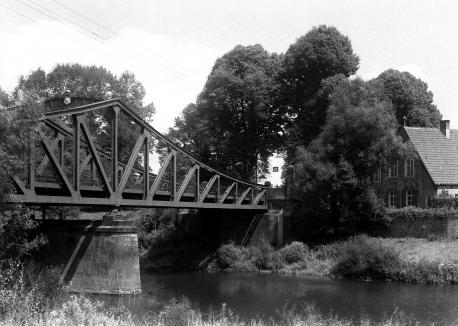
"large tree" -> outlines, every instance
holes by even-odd
[[[410,126],[427,127],[438,127],[441,119],[441,115],[438,109],[433,103],[433,95],[426,83],[407,72],[401,72],[393,69],[389,69],[380,74],[376,79],[382,87],[383,97],[391,101],[394,108],[397,121],[401,124],[405,123]]]
[[[254,176],[256,167],[266,170],[268,157],[277,149],[283,128],[284,114],[281,106],[276,104],[279,87],[278,77],[281,57],[275,54],[270,54],[260,44],[251,46],[237,46],[217,60],[199,97],[196,104],[189,105],[184,111],[182,117],[177,119],[175,127],[170,130],[169,134],[182,143],[188,149],[215,167],[247,179]]]
[[[145,89],[132,73],[124,72],[118,77],[103,67],[91,66],[84,66],[77,64],[62,64],[56,66],[53,70],[47,73],[40,68],[25,77],[21,76],[18,84],[13,93],[14,99],[21,100],[24,93],[34,97],[39,101],[61,96],[66,89],[70,90],[72,96],[79,96],[101,100],[119,98],[144,119],[151,119],[155,111],[153,103],[144,104]],[[128,118],[121,115],[119,139],[119,157],[122,162],[126,163],[140,131],[134,129],[135,125]],[[98,146],[107,151],[111,149],[110,132],[110,125],[100,117],[96,117],[95,114],[89,113],[88,124]]]
[[[364,231],[368,232],[380,205],[372,188],[371,175],[390,158],[404,155],[408,149],[397,134],[398,125],[391,102],[380,98],[380,86],[375,83],[370,83],[357,79],[351,81],[343,77],[338,76],[327,80],[323,84],[331,94],[331,102],[328,112],[326,122],[319,136],[306,148],[300,147],[295,156],[296,178],[295,189],[300,208],[298,221],[307,225],[298,228],[324,237],[327,235],[331,237],[346,235]]]
[[[289,107],[293,123],[288,133],[289,139],[289,146],[308,145],[319,133],[326,120],[326,113],[329,103],[328,94],[322,90],[321,84],[324,79],[340,74],[348,77],[357,71],[359,63],[359,58],[353,51],[351,43],[348,37],[343,35],[335,28],[323,25],[314,28],[291,45],[284,56],[283,67],[281,75],[282,86],[281,91],[282,102]]]

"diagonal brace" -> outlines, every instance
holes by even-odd
[[[172,158],[172,157],[176,155],[176,152],[173,150],[167,154],[166,158],[165,158],[160,170],[153,183],[150,189],[149,190],[148,195],[146,201],[150,201],[152,200],[154,195],[159,187],[160,183],[161,182],[170,162]]]
[[[88,142],[90,153],[92,157],[93,158],[97,168],[102,177],[102,181],[107,190],[111,193],[113,192],[111,187],[99,156],[98,155],[96,148],[90,136],[90,134],[85,122],[82,119],[82,117],[78,116],[77,119],[82,129],[84,136]]]
[[[138,138],[134,148],[132,152],[127,165],[121,178],[118,188],[119,193],[123,192],[126,185],[132,169],[137,159],[139,153],[144,143],[145,139],[149,137],[149,132],[145,130],[143,132]]]
[[[224,203],[224,202],[227,198],[229,194],[235,186],[236,184],[236,182],[233,182],[226,190],[219,201],[220,204]]]
[[[44,133],[40,133],[42,147],[43,147],[53,166],[57,172],[58,176],[61,180],[64,186],[69,193],[73,195],[75,193],[74,192],[71,185],[62,168],[54,155],[53,151],[51,147],[46,140]]]
[[[252,187],[248,187],[242,194],[240,198],[237,201],[237,205],[241,205],[242,203],[245,199],[249,193],[252,189]]]
[[[199,202],[203,202],[205,200],[214,184],[219,178],[219,175],[214,175],[210,180],[206,186],[200,198]]]
[[[199,169],[199,165],[195,164],[193,166],[188,172],[182,184],[181,185],[179,190],[174,200],[174,201],[179,202],[189,184],[196,170]]]

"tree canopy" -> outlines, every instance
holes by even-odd
[[[406,124],[410,126],[425,127],[438,127],[441,119],[441,115],[438,109],[433,103],[433,95],[426,83],[407,72],[401,72],[393,69],[389,69],[380,74],[376,79],[379,83],[382,89],[383,97],[391,101],[393,105],[398,123],[403,124],[405,116]]]
[[[247,179],[252,177],[257,166],[264,170],[267,165],[267,159],[278,147],[283,129],[284,113],[281,106],[275,105],[279,88],[278,76],[281,57],[275,54],[270,54],[260,44],[251,46],[238,46],[218,59],[213,67],[203,90],[197,99],[197,103],[189,105],[184,111],[183,116],[177,119],[174,127],[170,130],[169,134],[182,143],[189,150],[215,167]]]
[[[314,28],[291,45],[284,56],[281,75],[281,101],[288,106],[292,119],[292,124],[288,132],[290,146],[306,145],[318,135],[326,120],[326,111],[329,105],[328,94],[322,90],[321,84],[324,79],[340,74],[348,77],[357,71],[359,64],[359,58],[353,51],[351,43],[348,37],[343,35],[334,27],[324,25]]]
[[[62,95],[65,90],[70,90],[73,96],[81,96],[104,100],[115,98],[119,98],[140,115],[143,119],[150,119],[156,111],[152,102],[144,106],[145,90],[141,83],[135,79],[135,76],[130,72],[124,72],[118,77],[113,74],[104,67],[90,66],[85,66],[78,64],[59,64],[53,70],[48,73],[39,68],[27,76],[20,76],[18,84],[13,93],[13,97],[18,100],[24,92],[35,94],[39,98],[46,99]]]
[[[317,138],[313,140],[307,148],[301,146],[295,155],[296,179],[296,195],[300,203],[300,223],[310,224],[299,229],[315,232],[320,231],[332,237],[346,235],[367,230],[380,206],[373,188],[371,178],[377,167],[381,166],[391,158],[405,155],[408,149],[397,134],[398,125],[391,102],[381,99],[379,86],[371,82],[365,82],[360,79],[349,80],[340,75],[327,80],[323,84],[331,93],[330,105],[325,125]]]
[[[145,89],[132,73],[126,71],[118,77],[103,67],[91,66],[83,66],[79,64],[60,64],[48,73],[39,68],[26,77],[20,76],[18,85],[13,92],[13,98],[20,101],[24,95],[33,96],[39,101],[61,96],[66,89],[70,90],[72,96],[78,96],[103,100],[119,98],[144,119],[151,119],[155,112],[154,103],[144,104]],[[119,126],[119,160],[126,164],[139,133],[132,121],[121,114]],[[110,126],[108,122],[96,117],[93,113],[89,113],[88,126],[97,145],[105,151],[111,151]]]

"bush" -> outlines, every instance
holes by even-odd
[[[249,247],[250,256],[252,257],[254,265],[259,271],[264,270],[271,270],[276,271],[282,268],[282,261],[279,252],[274,250],[274,249],[265,239],[254,245]]]
[[[455,210],[444,208],[433,208],[425,209],[414,207],[404,207],[406,208],[392,209],[385,209],[385,215],[388,220],[392,220],[400,218],[413,220],[416,219],[441,219],[454,218],[458,217],[458,212]]]
[[[440,196],[435,196],[430,198],[429,201],[429,206],[433,208],[439,208],[454,209],[458,208],[458,198],[449,196],[445,196],[444,195]]]
[[[287,245],[280,250],[280,254],[282,258],[285,262],[289,264],[298,262],[302,260],[306,257],[308,251],[309,251],[307,246],[303,243],[301,242],[295,241],[288,245]]]
[[[217,266],[224,270],[233,268],[237,263],[244,260],[245,256],[242,248],[237,246],[232,243],[228,243],[230,244],[222,245],[217,251]]]
[[[346,277],[355,278],[391,279],[397,278],[402,265],[399,253],[393,246],[381,243],[378,239],[370,238],[364,235],[354,237],[342,244],[342,255],[333,271],[335,275]]]
[[[168,304],[164,306],[159,314],[158,319],[158,324],[166,326],[188,326],[190,320],[193,320],[197,313],[191,306],[191,302],[186,298],[184,297],[180,300],[172,299]]]

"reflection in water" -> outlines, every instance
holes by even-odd
[[[320,312],[326,315],[332,313],[344,318],[359,318],[362,313],[375,320],[391,314],[397,307],[415,318],[424,322],[435,321],[453,325],[458,319],[458,286],[449,285],[443,286],[377,282],[365,282],[344,280],[314,279],[272,274],[214,274],[182,273],[180,274],[142,275],[143,294],[136,296],[105,297],[110,304],[127,306],[134,314],[141,316],[147,311],[160,309],[161,305],[173,298],[187,297],[204,312],[219,310],[223,303],[243,318],[251,318],[257,316],[272,317],[286,305],[299,305],[307,303],[315,303]]]

